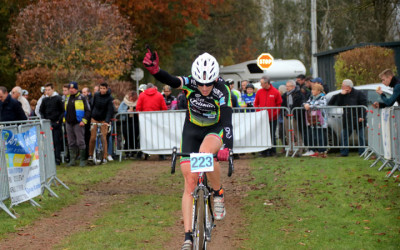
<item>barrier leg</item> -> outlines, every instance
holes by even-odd
[[[381,156],[378,156],[374,163],[369,167],[373,167],[381,160]]]
[[[39,205],[41,204],[39,204],[35,201],[32,199],[29,200],[32,206],[42,207]]]
[[[13,214],[11,212],[1,200],[0,202],[0,208],[2,209],[9,215],[14,219],[17,219],[17,217]]]
[[[54,178],[55,182],[56,181],[68,190],[70,190],[70,188],[64,183],[56,176]]]
[[[398,170],[400,171],[400,165],[399,164],[395,164],[391,171],[388,175],[385,176],[388,177],[392,176],[395,171]]]
[[[372,149],[371,152],[366,156],[364,160],[369,160],[369,159],[374,153],[374,152]]]
[[[51,196],[53,196],[57,198],[59,198],[59,196],[52,190],[48,184],[45,184],[44,187],[49,192]],[[43,192],[44,194],[44,189]]]
[[[383,165],[377,170],[380,171],[388,164],[389,160],[385,160],[383,163]]]
[[[364,152],[359,156],[361,157],[365,157],[363,156],[367,155],[370,150],[369,148],[366,148]]]

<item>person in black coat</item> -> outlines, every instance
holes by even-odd
[[[27,120],[27,118],[22,108],[21,103],[14,99],[9,95],[7,90],[4,86],[0,86],[0,121],[4,122],[6,121],[10,121]]]
[[[293,108],[303,107],[304,99],[303,95],[300,90],[300,87],[296,85],[296,82],[292,80],[288,80],[286,83],[287,92],[282,95],[282,107],[287,107],[291,112]],[[303,146],[303,139],[305,129],[302,128],[303,121],[304,117],[302,108],[297,110],[293,111],[293,134],[295,142],[295,146]],[[286,134],[289,135],[289,123],[288,119],[287,114],[284,114],[284,122]],[[302,149],[297,153],[302,154]]]
[[[114,113],[113,98],[111,95],[111,91],[108,87],[108,84],[104,82],[100,84],[100,90],[94,94],[92,105],[91,123],[104,123],[101,127],[102,140],[104,152],[103,158],[103,163],[106,163],[108,161],[113,161],[112,156],[108,155],[108,147],[106,137],[107,139],[108,128],[111,124],[111,119]],[[95,148],[95,144],[97,131],[97,125],[94,125],[91,130],[91,135],[89,145],[89,161],[93,161],[93,153]]]
[[[64,112],[64,104],[61,97],[58,93],[54,91],[54,87],[52,83],[46,83],[45,86],[45,94],[46,96],[43,100],[39,110],[42,119],[50,119],[51,123],[55,156],[56,164],[60,166],[61,160],[61,152],[63,144],[62,137],[63,136],[62,127]]]
[[[341,156],[347,156],[349,152],[349,147],[348,149],[349,142],[348,138],[355,129],[358,134],[359,142],[359,146],[365,146],[364,133],[364,129],[366,122],[366,110],[363,108],[343,108],[342,124],[343,128],[342,130],[341,137],[342,138],[341,145],[343,146],[340,151],[341,151]],[[342,89],[340,93],[333,96],[327,105],[332,106],[340,106],[344,107],[349,106],[354,106],[358,105],[367,106],[367,98],[365,94],[361,91],[353,88],[353,82],[349,79],[345,79],[342,83]],[[359,148],[358,151],[360,155],[364,152],[365,148]]]

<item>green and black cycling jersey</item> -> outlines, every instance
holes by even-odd
[[[186,118],[191,122],[201,127],[206,126],[210,126],[215,124],[219,122],[221,118],[221,108],[222,110],[226,107],[232,108],[231,94],[228,88],[224,83],[223,79],[219,78],[215,84],[209,96],[203,96],[197,87],[196,81],[190,77],[182,77],[183,81],[182,89],[183,89],[186,95],[188,107],[187,114]]]
[[[181,85],[181,78],[183,81],[182,88],[186,95],[188,107],[186,115],[186,119],[185,123],[189,122],[199,127],[205,127],[203,129],[219,127],[223,130],[222,137],[223,143],[225,147],[232,149],[233,145],[232,114],[232,108],[231,93],[228,86],[226,86],[224,81],[222,78],[218,78],[213,87],[211,93],[207,96],[203,96],[199,90],[196,81],[191,76],[187,77],[177,77],[169,75],[166,71],[160,70],[160,72],[154,75],[156,79],[175,88]]]

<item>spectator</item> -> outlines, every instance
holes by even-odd
[[[29,94],[29,92],[27,90],[23,89],[22,92],[22,96],[26,99],[28,100]],[[32,113],[32,108],[31,111]]]
[[[87,100],[78,90],[78,82],[71,82],[69,86],[69,94],[66,99],[65,104],[65,113],[66,129],[70,154],[70,161],[68,166],[72,166],[76,165],[75,159],[76,159],[79,149],[80,161],[80,166],[86,166],[86,147],[84,139],[84,127],[88,122],[90,115],[90,111]]]
[[[277,126],[278,132],[278,137],[281,141],[281,144],[284,145],[285,145],[286,137],[287,136],[284,131],[284,123],[283,112],[280,112],[278,115],[278,128]],[[278,89],[279,92],[281,96],[285,93],[287,92],[287,90],[286,85],[280,85]],[[282,150],[282,153],[286,152],[285,151],[284,147]]]
[[[238,102],[237,96],[235,96],[231,90],[230,91],[231,93],[231,100],[233,109],[235,107],[239,107]],[[225,84],[229,89],[231,89],[230,88],[231,82],[233,86],[233,81],[231,79],[227,79],[226,81],[225,79]]]
[[[307,133],[310,138],[309,139],[311,146],[327,146],[327,140],[326,136],[327,134],[326,130],[327,126],[327,121],[326,112],[323,108],[327,104],[323,90],[323,86],[318,84],[314,85],[312,90],[312,94],[308,101],[304,103],[304,107],[306,111],[306,124],[309,132]],[[302,155],[304,156],[318,157],[327,158],[327,153],[326,148],[316,148],[315,149],[311,149],[306,153]]]
[[[66,124],[64,120],[63,122],[64,132],[63,137],[64,135],[65,145],[63,142],[63,149],[62,149],[66,154],[66,156],[65,161],[68,163],[70,159],[69,149],[68,144],[68,140],[66,132]],[[64,109],[65,107],[65,102],[69,93],[69,84],[64,84],[62,90],[62,100],[64,104]]]
[[[398,105],[400,105],[400,80],[394,76],[394,75],[391,69],[387,69],[382,72],[379,75],[384,85],[393,88],[393,95],[389,98],[387,98],[385,94],[383,92],[379,86],[377,90],[375,91],[380,95],[383,102],[376,102],[372,105],[376,108],[383,108],[393,106],[396,101],[397,101]]]
[[[108,155],[107,144],[107,139],[108,127],[111,126],[111,118],[113,117],[114,113],[113,99],[111,96],[111,92],[108,88],[108,84],[104,82],[100,84],[99,92],[94,93],[93,102],[92,104],[93,108],[91,114],[91,123],[103,123],[100,129],[102,136],[101,138],[104,150],[104,155],[103,164],[107,163],[107,161],[113,161],[112,155]],[[91,134],[89,146],[89,156],[88,160],[93,162],[93,153],[95,148],[95,144],[97,131],[97,125],[93,125],[91,129]]]
[[[231,91],[232,101],[232,107],[245,107],[245,103],[242,99],[240,91],[234,89],[234,81],[232,79],[228,79],[224,81],[229,84],[228,85]],[[237,105],[233,105],[234,103],[234,97],[236,97],[237,101]]]
[[[148,83],[146,87],[146,90],[141,94],[139,96],[136,109],[141,112],[144,111],[154,111],[167,110],[167,107],[163,97],[156,89],[152,83]],[[162,155],[158,155],[160,160],[164,160],[166,156]]]
[[[154,87],[153,83],[148,83],[146,87],[146,90],[140,95],[139,96],[137,103],[136,110],[141,112],[144,111],[154,111],[167,110],[167,107],[163,97]]]
[[[303,95],[303,99],[306,100],[308,100],[311,94],[311,90],[307,87],[306,82],[306,76],[303,74],[301,74],[296,77],[296,85],[300,87],[300,90]]]
[[[66,99],[69,94],[69,84],[65,84],[64,86],[63,84],[62,94],[63,92],[62,99],[64,103]]]
[[[92,105],[93,97],[92,93],[91,93],[89,88],[88,87],[84,87],[82,90],[82,95],[86,97],[91,108],[92,110]],[[95,93],[97,93],[96,91]]]
[[[95,93],[99,92],[100,85],[99,87],[99,85],[95,85],[93,89],[93,90],[94,95]]]
[[[43,100],[46,96],[44,92],[45,92],[45,89],[43,85],[40,89],[40,91],[42,94],[42,95],[39,99],[36,106],[35,111],[36,117],[37,115],[40,119],[41,118],[40,113],[40,107]]]
[[[260,78],[260,83],[262,88],[256,93],[256,97],[254,103],[254,107],[280,107],[282,103],[282,98],[278,90],[274,87],[272,85],[268,76],[264,76]],[[273,146],[277,145],[276,144],[275,131],[276,133],[277,122],[279,111],[279,109],[268,109],[269,121],[271,136],[271,141]],[[261,156],[268,157],[272,156],[276,154],[276,147],[271,147],[273,148],[260,152]]]
[[[118,113],[118,109],[121,103],[119,99],[114,99],[112,103],[113,103],[113,119],[111,119],[111,131],[108,135],[108,140],[107,138],[108,144],[108,155],[111,155],[114,159],[115,153],[114,155],[115,149],[115,144],[113,141],[113,140],[115,136],[116,144],[117,148],[120,148],[121,142],[120,138],[116,132],[115,127],[114,118],[117,113]]]
[[[186,110],[187,108],[187,101],[186,96],[184,91],[183,91],[178,95],[177,100],[178,98],[178,109],[181,110]]]
[[[91,135],[91,126],[90,122],[89,122],[85,124],[85,136],[86,154],[84,155],[88,156],[90,155],[89,148],[90,141]],[[86,97],[87,102],[91,112],[92,111],[93,107],[93,104],[92,95],[89,88],[88,87],[84,87],[82,90],[81,94],[85,97]],[[88,121],[92,120],[91,119],[91,113],[90,111],[90,115]],[[94,93],[99,93],[97,92],[96,92]],[[92,153],[93,155],[93,152]]]
[[[134,154],[128,151],[129,150],[140,149],[139,142],[139,130],[138,117],[137,113],[133,114],[136,110],[137,100],[138,100],[138,96],[136,92],[131,89],[125,96],[118,109],[118,113],[132,112],[132,114],[126,115],[121,115],[120,122],[117,124],[121,124],[123,137],[125,142],[124,145],[124,150],[126,150],[125,154],[126,158],[133,158]],[[141,158],[141,153],[136,156]]]
[[[244,94],[242,94],[242,99],[245,104],[245,107],[254,107],[254,103],[256,96],[254,85],[250,83],[248,83],[246,87],[246,93]],[[250,110],[249,108],[248,112],[254,112],[254,110]]]
[[[55,148],[55,156],[56,164],[59,165],[61,164],[61,153],[63,141],[62,140],[62,123],[64,112],[64,105],[61,97],[55,90],[54,92],[54,87],[52,83],[47,83],[45,86],[45,93],[47,97],[43,99],[42,104],[39,111],[43,119],[49,119],[51,122],[54,150]]]
[[[138,88],[138,95],[139,95],[145,91],[147,87],[146,84],[141,84]]]
[[[245,80],[244,79],[241,83],[241,92],[242,96],[244,94],[246,94],[246,86],[248,85],[249,81]]]
[[[9,95],[7,90],[4,86],[0,86],[0,121],[4,122],[7,121],[12,121],[27,120],[27,118],[22,107],[21,103],[14,99]]]
[[[286,83],[287,92],[282,96],[282,106],[287,107],[290,111],[294,108],[302,107],[304,101],[302,93],[300,91],[300,87],[296,85],[295,81],[289,79]],[[293,134],[291,138],[294,140],[294,146],[303,146],[302,134],[304,134],[302,125],[302,116],[298,109],[297,112],[294,112],[292,118],[292,126]],[[284,114],[284,119],[285,131],[288,136],[289,134],[289,121],[288,117]],[[301,155],[303,150],[300,147],[298,154]]]
[[[22,91],[21,87],[17,86],[13,88],[11,94],[12,98],[13,98],[17,100],[21,103],[23,109],[26,116],[26,117],[30,117],[29,116],[31,112],[30,106],[28,100],[24,97],[22,95]]]
[[[322,79],[323,78],[318,77],[310,80],[312,84],[313,83],[317,83],[322,85],[324,89],[324,93],[328,93],[329,91],[329,86],[325,84],[324,83]]]
[[[31,112],[29,116],[31,117],[36,116],[35,112],[34,111],[36,107],[37,103],[37,100],[36,99],[32,99],[30,102]]]
[[[165,85],[163,88],[163,96],[168,109],[169,110],[176,110],[177,108],[177,99],[170,93],[172,93],[171,88],[169,85]]]
[[[365,110],[362,108],[343,108],[342,124],[343,128],[342,130],[341,137],[342,138],[341,145],[345,147],[340,148],[341,155],[339,155],[344,157],[348,156],[349,150],[348,146],[349,142],[348,138],[355,129],[358,132],[359,146],[364,146],[365,144],[364,138],[365,116]],[[327,105],[342,106],[344,107],[349,106],[360,105],[367,106],[367,98],[365,94],[361,91],[353,88],[353,82],[349,79],[345,79],[342,83],[342,89],[340,93],[333,96]],[[358,152],[360,156],[364,152],[365,148],[359,148]]]

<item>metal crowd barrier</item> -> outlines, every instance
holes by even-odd
[[[152,150],[147,144],[143,145],[140,144],[140,136],[144,136],[139,133],[139,117],[141,112],[123,112],[115,115],[113,136],[113,144],[117,146],[114,152],[122,159],[122,154],[137,152],[141,151]],[[147,127],[146,124],[142,124],[142,133],[149,136],[149,140],[152,141],[159,139],[158,150],[170,150],[172,146],[160,139],[161,135],[177,140],[181,136],[182,127],[168,128],[161,131],[147,131]],[[281,121],[277,120],[273,122],[274,124],[270,121],[269,127],[275,126],[275,130],[271,142],[271,147],[277,147],[290,148],[290,140],[286,140],[287,136],[286,132],[284,129],[284,122],[282,117]],[[185,110],[176,110],[172,111],[163,111],[145,112],[145,113],[154,117],[153,123],[164,123],[164,119],[168,120],[173,119],[179,119],[178,124],[183,126],[184,120],[184,116]],[[248,119],[253,122],[255,122],[253,114],[260,111],[265,110],[270,113],[275,110],[279,113],[288,112],[288,108],[282,107],[268,108],[234,108],[234,112],[238,115],[246,114]],[[249,137],[239,143],[234,145],[235,148],[259,148],[260,144],[258,142],[261,136],[254,134],[254,137]],[[238,122],[235,129],[246,130],[249,123]],[[257,126],[263,127],[267,127],[267,124],[257,124]],[[164,118],[159,118],[158,114],[164,114]],[[182,114],[182,116],[174,116],[177,114]],[[239,120],[246,119],[241,117],[240,116]]]
[[[56,166],[54,154],[54,148],[51,129],[50,120],[44,120],[34,119],[36,120],[9,122],[0,122],[1,131],[5,129],[10,130],[15,134],[24,132],[34,127],[37,133],[37,142],[39,150],[39,158],[40,180],[42,188],[41,193],[43,194],[47,189],[51,196],[59,197],[50,187],[51,183],[58,182],[66,188],[69,189],[64,183],[57,178],[56,173]],[[8,174],[6,160],[4,140],[0,139],[0,150],[0,207],[9,214],[12,218],[16,218],[2,202],[10,198],[8,182]],[[41,206],[31,198],[30,203],[35,206]],[[14,124],[13,126],[9,126],[10,124]]]
[[[44,145],[45,153],[45,171],[46,187],[50,188],[51,184],[54,183],[55,185],[58,183],[62,185],[64,187],[69,190],[69,187],[64,183],[57,177],[55,160],[54,147],[53,137],[51,125],[51,121],[49,120],[40,120],[41,130],[41,134]],[[58,197],[55,193],[53,194],[57,197]]]
[[[345,106],[341,107],[335,106],[326,106],[311,109],[307,112],[303,107],[293,108],[287,116],[290,117],[290,130],[293,149],[293,156],[297,153],[301,154],[304,149],[321,149],[326,150],[334,148],[345,149],[359,148],[361,152],[367,148],[365,140],[368,136],[365,127],[368,120],[367,114],[368,108],[365,106]]]
[[[5,146],[5,142],[1,138],[0,143],[0,208],[2,209],[13,218],[15,219],[17,218],[7,207],[4,203],[4,201],[9,199],[10,197],[9,189],[8,172],[6,163]],[[0,130],[1,134],[3,130],[4,129],[9,130],[13,132],[13,133],[17,133],[18,132],[18,128],[14,125],[15,126],[2,126]]]

